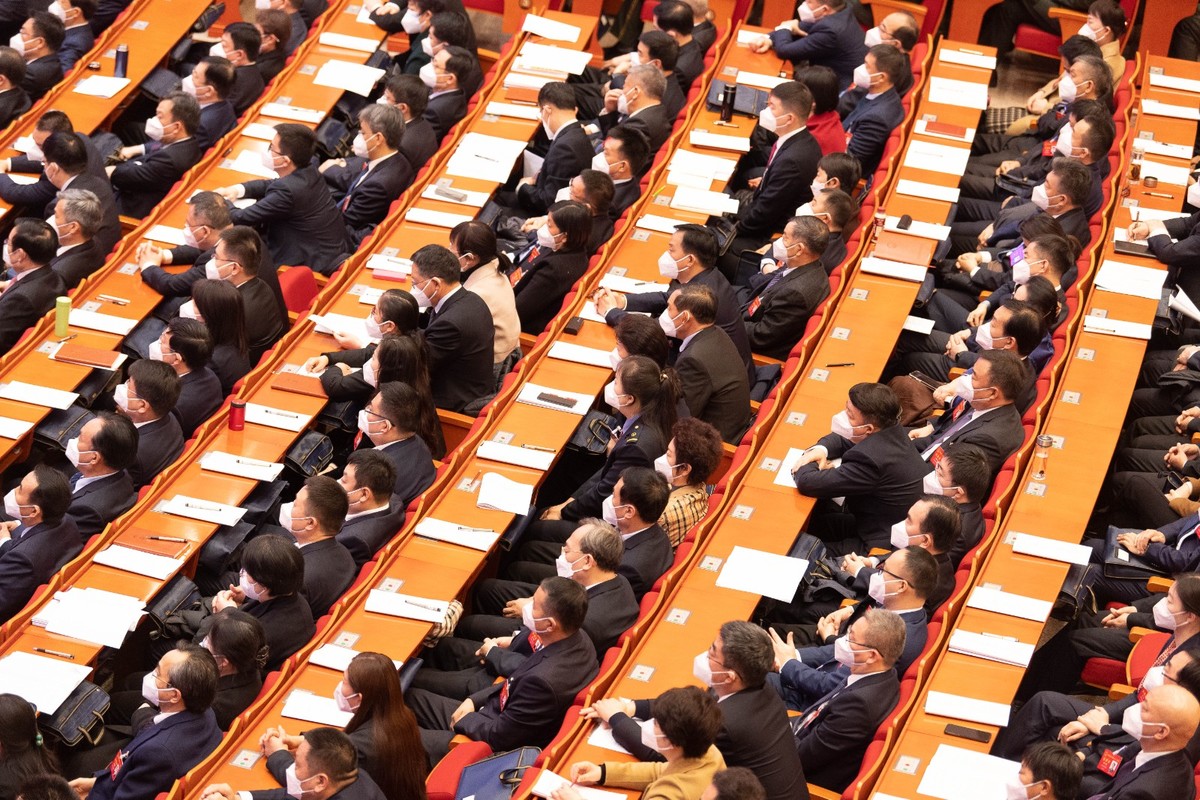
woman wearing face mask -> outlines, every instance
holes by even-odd
[[[716,699],[696,686],[666,690],[651,705],[653,718],[641,722],[643,744],[661,754],[665,760],[660,762],[607,762],[599,765],[588,762],[576,762],[570,769],[570,781],[583,785],[600,785],[642,790],[642,800],[693,800],[703,794],[715,772],[725,768],[724,758],[713,744],[721,727],[722,717]],[[571,787],[564,787],[553,794],[556,800],[581,800],[580,794]]]
[[[498,250],[495,232],[486,224],[473,220],[456,225],[450,232],[449,248],[458,258],[462,271],[462,287],[481,297],[491,312],[494,328],[494,368],[497,382],[519,358],[520,324],[513,287],[506,274],[512,265],[508,257]]]
[[[591,228],[591,215],[585,205],[571,201],[556,203],[551,207],[546,224],[537,232],[537,244],[518,260],[508,275],[514,290],[516,307],[521,323],[521,331],[535,336],[541,333],[560,310],[565,296],[584,274],[588,260],[586,248]]]
[[[0,694],[0,800],[14,800],[20,792],[21,785],[30,779],[42,775],[59,775],[59,761],[38,730],[35,710],[29,702],[14,694]]]
[[[231,609],[215,616],[207,635],[200,644],[214,656],[219,672],[216,697],[211,705],[221,730],[228,730],[234,719],[254,702],[262,688],[262,671],[268,660],[266,634],[260,621],[246,612]]]
[[[838,113],[839,83],[837,75],[830,67],[822,65],[810,65],[796,70],[793,78],[808,87],[813,97],[813,110],[806,123],[806,128],[819,143],[823,156],[832,153],[844,153],[846,146],[846,136]]]
[[[180,316],[197,319],[206,325],[213,342],[210,366],[221,382],[222,396],[228,396],[237,382],[249,372],[250,367],[244,302],[240,291],[229,282],[201,279],[192,286],[192,299],[181,306]]]
[[[419,328],[419,307],[413,295],[403,289],[389,289],[384,291],[365,319],[367,339],[362,336],[361,329],[354,331],[335,331],[334,336],[340,347],[341,351],[331,351],[307,360],[304,365],[304,371],[322,373],[333,364],[343,364],[351,368],[361,368],[369,359],[375,348],[375,342],[387,334],[415,335]]]
[[[344,730],[357,751],[359,767],[368,773],[386,797],[422,800],[426,797],[424,782],[429,769],[427,757],[421,743],[415,715],[405,702],[397,671],[391,659],[381,653],[365,652],[355,656],[344,672],[343,678],[334,689],[334,699],[341,711],[354,714]],[[284,749],[293,754],[303,740],[301,736],[287,734],[280,728],[270,728],[263,734],[261,744],[267,756]],[[295,760],[279,758],[271,766],[276,778],[283,784],[285,771]]]
[[[633,355],[648,357],[664,371],[668,369],[667,363],[670,351],[670,343],[662,327],[656,318],[638,314],[626,314],[620,318],[614,330],[616,343],[609,355],[610,364],[615,372],[621,361]],[[688,417],[690,413],[681,392],[676,403],[676,417],[680,419]],[[612,395],[613,389],[611,380],[604,390],[606,397]]]

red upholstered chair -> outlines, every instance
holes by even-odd
[[[426,788],[428,800],[455,800],[461,772],[467,767],[490,756],[493,752],[487,743],[478,741],[468,741],[457,746],[431,770],[426,780]]]
[[[1134,647],[1125,662],[1103,658],[1092,658],[1086,662],[1080,678],[1086,684],[1110,691],[1120,696],[1129,692],[1140,683],[1146,672],[1154,663],[1169,635],[1162,632],[1153,632],[1143,629],[1136,628],[1130,632],[1130,637],[1134,642]]]

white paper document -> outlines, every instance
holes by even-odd
[[[936,200],[951,203],[958,203],[960,189],[956,187],[948,187],[902,178],[896,183],[896,191],[901,194],[920,198]]]
[[[55,602],[43,609],[46,631],[79,640],[116,648],[121,646],[128,632],[134,628],[144,613],[144,603],[138,598],[91,588],[73,588],[55,595]]]
[[[751,30],[739,29],[737,32],[736,43],[739,45],[751,45],[762,39],[769,38],[764,34],[758,31]]]
[[[474,219],[474,215],[464,215],[416,207],[408,209],[405,217],[407,221],[451,229],[464,222],[468,222]]]
[[[689,143],[693,146],[744,153],[749,152],[750,148],[749,137],[733,135],[716,134],[705,130],[694,130],[689,132]]]
[[[517,160],[525,150],[527,142],[482,134],[472,131],[463,136],[446,166],[445,171],[448,176],[473,178],[501,183],[507,180]]]
[[[364,97],[369,95],[378,81],[385,75],[385,70],[357,63],[335,60],[330,60],[320,67],[314,79],[314,84],[349,91]],[[357,37],[345,37],[351,39]]]
[[[1071,564],[1087,565],[1092,552],[1091,548],[1081,544],[1077,544],[1019,532],[1014,538],[1013,545],[1013,552],[1040,557]]]
[[[495,101],[490,101],[487,105],[485,110],[487,114],[496,116],[535,121],[540,121],[540,110],[535,106]]]
[[[923,281],[928,271],[928,267],[917,265],[906,264],[899,262],[872,257],[864,257],[861,263],[862,270],[869,273],[881,275],[919,283]]]
[[[502,511],[516,515],[523,515],[529,513],[535,486],[508,479],[499,473],[485,472],[482,477],[477,497],[477,507],[490,510]]]
[[[599,789],[575,784],[550,770],[542,769],[530,791],[536,796],[549,799],[556,789],[564,787],[571,787],[581,796],[582,800],[626,800],[626,793]]]
[[[652,214],[644,214],[636,221],[636,227],[657,232],[669,234],[673,234],[677,226],[685,223],[681,221],[668,217]]]
[[[782,83],[788,82],[790,78],[781,77],[777,75],[764,74],[743,70],[737,72],[736,81],[737,84],[745,85],[769,91]]]
[[[549,357],[571,362],[611,369],[610,352],[596,348],[592,348],[561,341],[555,341],[547,353]],[[0,435],[3,435],[2,429],[0,429]]]
[[[0,437],[13,440],[18,440],[22,438],[34,427],[34,423],[28,421],[5,417],[0,417]]]
[[[323,121],[326,115],[324,111],[289,105],[282,103],[270,102],[263,105],[260,111],[262,116],[284,119],[298,122],[319,123]]]
[[[792,473],[796,468],[799,461],[806,451],[804,448],[789,448],[788,452],[782,460],[773,482],[776,485],[789,488],[794,490],[796,486],[795,480],[792,477]]]
[[[657,292],[667,292],[670,284],[639,280],[625,276],[619,276],[607,273],[601,278],[600,287],[625,294],[635,294]]]
[[[278,174],[263,164],[261,151],[250,149],[242,149],[228,166],[229,169],[266,180],[273,180],[278,178]]]
[[[1194,120],[1200,120],[1200,110],[1195,106],[1185,106],[1170,104],[1143,97],[1141,103],[1142,112],[1150,115],[1170,117],[1175,119]]]
[[[441,622],[444,618],[449,602],[422,597],[372,589],[365,604],[365,611],[429,622]]]
[[[587,740],[588,744],[600,748],[628,754],[628,751],[615,740],[614,734],[612,728],[606,724],[597,724],[589,735]]]
[[[1136,214],[1138,219],[1142,221],[1154,220],[1163,221],[1177,219],[1184,216],[1181,211],[1176,211],[1157,209],[1146,207],[1138,207],[1135,202],[1130,208],[1131,214]]]
[[[710,177],[676,170],[668,169],[666,177],[666,184],[674,186],[678,186],[697,189],[707,191],[711,190],[713,179]]]
[[[808,560],[790,557],[739,546],[735,546],[723,565],[716,582],[717,587],[733,589],[788,602],[792,600],[808,566]]]
[[[1168,303],[1169,308],[1187,316],[1191,319],[1200,322],[1200,308],[1198,308],[1181,288],[1177,288],[1175,292],[1170,296]]]
[[[376,276],[380,278],[393,276],[403,278],[407,277],[411,270],[412,263],[411,259],[376,254],[372,254],[369,258],[366,265]]]
[[[30,151],[35,149],[40,150],[31,136],[19,136],[12,144],[13,149],[17,150],[22,153],[28,155]],[[38,160],[44,162],[44,158]]]
[[[309,663],[342,672],[347,668],[355,656],[359,655],[360,651],[330,643],[323,645],[311,654],[308,659]],[[393,663],[397,669],[403,667],[403,661],[393,659]]]
[[[315,323],[315,329],[317,333],[331,334],[338,332],[364,337],[368,336],[364,318],[340,314],[329,313],[324,315],[310,314],[308,319]]]
[[[974,138],[976,130],[975,128],[966,128],[963,136],[956,136],[943,132],[935,132],[928,130],[927,121],[923,119],[918,119],[915,123],[914,130],[921,135],[966,143],[972,142]]]
[[[293,690],[287,697],[280,713],[284,717],[343,729],[353,716],[353,712],[344,712],[338,709],[336,701],[332,698],[301,690]]]
[[[125,336],[138,324],[139,320],[126,318],[94,311],[86,311],[80,308],[71,308],[69,315],[69,325]]]
[[[183,558],[176,559],[116,544],[112,544],[104,550],[96,554],[93,559],[95,563],[161,580],[165,580],[176,573],[184,562]]]
[[[38,713],[47,716],[53,715],[67,698],[92,671],[90,666],[70,660],[24,652],[12,652],[0,660],[0,686],[6,692],[18,695],[36,707]]]
[[[973,750],[942,744],[927,765],[917,789],[918,794],[927,795],[944,800],[1005,800],[1007,782],[1018,775],[1020,764]]]
[[[1089,315],[1085,317],[1084,331],[1122,337],[1149,340],[1152,332],[1152,326],[1148,324]]]
[[[737,213],[740,205],[738,200],[723,193],[685,187],[677,187],[670,204],[671,208],[705,214],[716,215],[724,213]]]
[[[998,662],[1023,667],[1027,667],[1035,649],[1035,644],[1026,644],[1007,637],[971,632],[956,628],[951,634],[949,645],[950,651]]]
[[[0,385],[0,398],[61,410],[69,408],[79,397],[78,393],[45,387],[20,381],[11,381]]]
[[[491,549],[501,534],[495,530],[470,527],[425,516],[417,525],[414,532],[421,537],[442,541],[485,552]]]
[[[534,14],[527,14],[522,24],[522,31],[537,35],[543,38],[559,41],[576,42],[583,31],[577,26],[553,20]]]
[[[977,586],[972,590],[967,603],[968,607],[984,610],[1038,622],[1045,622],[1053,605],[1051,601],[1045,601],[987,587]]]
[[[910,143],[902,166],[947,174],[960,176],[964,174],[970,153],[968,148],[934,143],[914,139]]]
[[[481,443],[477,449],[477,456],[482,459],[545,471],[553,464],[556,453],[537,450],[487,440]]]
[[[1103,262],[1095,280],[1098,287],[1107,291],[1154,300],[1160,300],[1163,285],[1167,276],[1167,269],[1134,265],[1119,261],[1108,259]]]
[[[90,75],[76,85],[74,92],[90,96],[105,98],[111,98],[128,86],[132,82],[128,79],[108,76]]]
[[[885,223],[885,230],[942,241],[950,237],[951,231],[950,226],[912,220],[909,227],[903,230],[897,227],[901,217],[887,216]]]
[[[516,401],[550,409],[585,416],[595,398],[591,395],[553,388],[531,383],[525,383],[522,388]]]
[[[504,75],[503,86],[507,89],[525,89],[538,92],[546,83],[565,80],[567,73],[560,73],[556,75],[523,73],[510,70]]]
[[[1151,177],[1157,178],[1160,183],[1183,187],[1187,187],[1191,169],[1186,165],[1170,165],[1162,162],[1145,159],[1142,168],[1142,178]]]
[[[930,77],[929,101],[935,103],[982,110],[988,106],[988,86],[984,83],[977,83],[937,77]]]
[[[1011,709],[1009,704],[988,701],[935,691],[929,691],[926,698],[925,711],[929,714],[1002,727],[1007,726]]]
[[[272,141],[276,133],[274,126],[257,122],[253,122],[247,124],[242,130],[243,135],[268,142]]]
[[[714,155],[698,153],[683,148],[675,151],[668,164],[669,170],[690,173],[716,179],[725,180],[731,176],[737,165],[737,160]]]
[[[153,241],[165,243],[178,247],[186,244],[183,229],[171,226],[163,225],[155,225],[145,234],[145,238]]]
[[[6,174],[9,180],[18,185],[33,185],[39,182],[40,176],[34,175],[30,175],[19,173],[10,172]]]
[[[1142,147],[1145,153],[1186,160],[1192,157],[1192,146],[1188,145],[1175,144],[1153,140],[1136,139],[1138,146]],[[1143,171],[1142,175],[1154,174]]]
[[[348,49],[370,54],[375,52],[380,46],[380,39],[361,37],[331,32],[324,32],[319,35],[318,40],[320,44]]]
[[[237,524],[246,513],[246,509],[212,501],[180,494],[176,494],[171,498],[160,503],[155,510],[162,512],[208,522],[219,525],[229,526]]]
[[[1152,86],[1165,88],[1192,93],[1200,93],[1200,80],[1168,75],[1152,68],[1149,72],[1149,81]]]
[[[943,45],[939,50],[939,61],[990,70],[994,70],[996,66],[996,57],[984,55],[981,53],[952,49]]]
[[[922,318],[909,315],[902,326],[904,331],[905,330],[924,335],[928,335],[933,329],[935,321],[931,319]]]
[[[208,451],[201,456],[200,463],[202,469],[240,477],[245,477],[260,481],[273,481],[280,475],[284,467],[283,463],[275,463],[251,458],[221,451]]]
[[[525,71],[563,73],[578,75],[582,73],[592,58],[591,52],[564,48],[552,45],[538,44],[527,40],[522,46],[514,63],[514,68]]]
[[[280,429],[296,432],[305,428],[310,420],[310,416],[254,403],[246,403],[246,421]]]

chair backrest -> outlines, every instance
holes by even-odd
[[[289,313],[302,314],[309,309],[318,292],[318,287],[311,268],[300,266],[292,266],[279,272],[279,283]]]

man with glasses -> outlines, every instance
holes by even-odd
[[[390,460],[396,469],[396,481],[393,493],[393,500],[403,509],[432,484],[435,474],[430,448],[415,431],[418,424],[419,399],[414,388],[400,381],[383,383],[359,416],[359,430],[370,443],[363,443],[364,447],[371,446]]]
[[[302,592],[310,606],[314,619],[321,618],[353,582],[357,569],[350,551],[335,538],[343,523],[348,507],[347,493],[337,481],[328,476],[318,475],[307,479],[292,503],[284,503],[280,509],[279,521],[287,535],[294,540],[304,559],[304,580]]]
[[[242,295],[245,311],[245,317],[251,364],[256,364],[262,354],[288,331],[288,318],[264,280],[258,277],[264,263],[263,242],[252,228],[242,225],[234,225],[222,231],[219,235],[213,258],[205,264],[205,277],[211,280],[224,280],[234,285]]]

